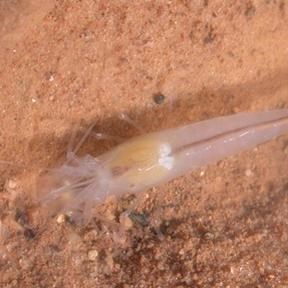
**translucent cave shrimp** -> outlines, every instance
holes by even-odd
[[[117,146],[113,149],[97,157],[89,156],[79,157],[71,153],[66,162],[61,166],[52,170],[49,174],[49,185],[41,184],[47,190],[42,200],[44,206],[52,203],[61,208],[62,212],[90,209],[95,205],[102,202],[109,196],[113,195],[118,197],[126,193],[135,193],[143,191],[171,180],[192,170],[217,161],[244,150],[250,149],[258,145],[288,132],[288,108],[263,112],[241,113],[207,120],[179,127],[142,135],[131,139]]]

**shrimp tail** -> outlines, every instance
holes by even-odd
[[[185,126],[173,131],[171,130],[165,133],[165,138],[169,139],[172,147],[172,152],[175,160],[173,172],[174,172],[173,179],[176,175],[181,175],[188,170],[195,169],[205,165],[213,163],[224,158],[249,149],[253,148],[258,145],[264,143],[288,132],[288,109],[281,109],[262,112],[241,113],[233,115],[221,117],[208,120]]]

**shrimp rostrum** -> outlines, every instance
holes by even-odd
[[[109,196],[113,195],[117,197],[127,193],[135,193],[143,191],[182,175],[189,171],[217,161],[244,150],[250,149],[258,145],[288,132],[288,108],[263,112],[238,113],[233,115],[215,118],[175,128],[142,135],[131,139],[117,146],[113,149],[97,157],[88,156],[80,157],[72,154],[62,166],[51,170],[48,175],[49,181],[42,203],[45,205],[52,204],[62,208],[62,212],[85,209],[89,209],[98,203],[102,202]]]

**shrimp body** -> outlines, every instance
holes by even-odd
[[[159,138],[157,133],[153,133],[137,137],[120,145],[109,152],[99,157],[100,160],[104,162],[110,171],[111,179],[112,180],[109,186],[109,193],[118,194],[124,192],[136,192],[147,189],[155,185],[160,181],[166,179],[173,169],[174,167],[174,158],[171,153],[171,146],[168,140]]]
[[[65,206],[71,209],[87,203],[91,205],[104,201],[107,196],[112,195],[119,196],[126,192],[138,193],[182,175],[189,171],[214,162],[244,150],[250,149],[274,138],[288,132],[288,108],[264,112],[243,113],[211,119],[192,124],[148,134],[133,138],[96,158],[89,156],[81,158],[75,157],[68,163],[55,170],[58,178],[61,179],[60,187],[53,187],[44,198],[49,201],[61,198],[65,195]]]

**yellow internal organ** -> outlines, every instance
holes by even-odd
[[[135,139],[121,145],[116,149],[111,165],[112,171],[118,172],[120,178],[128,182],[128,185],[132,188],[141,185],[149,186],[162,180],[168,173],[171,168],[171,159],[173,159],[170,155],[169,145],[159,141],[151,136],[147,137],[143,136]]]

